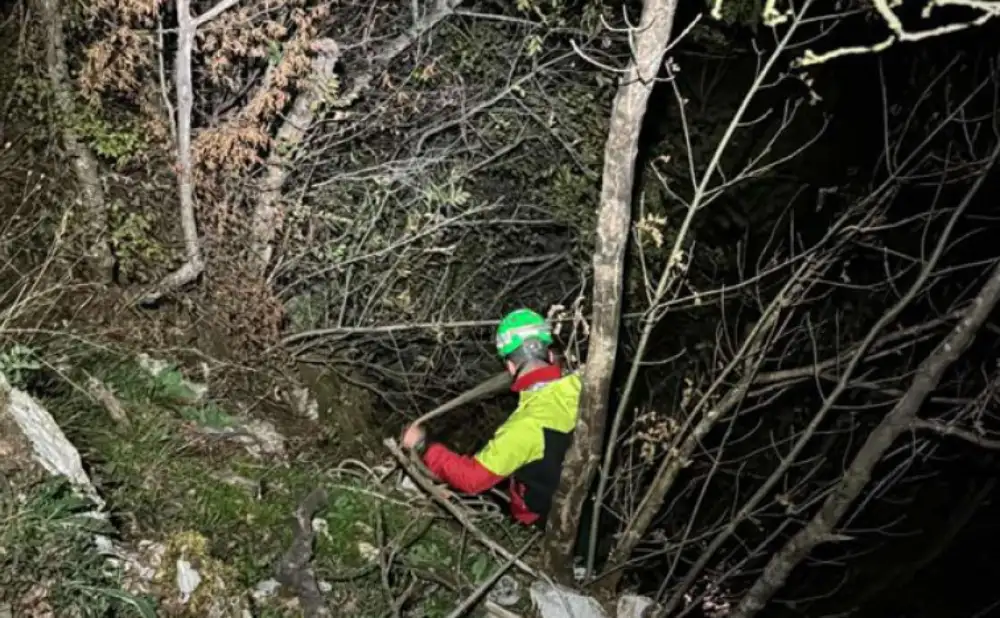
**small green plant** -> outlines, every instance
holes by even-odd
[[[222,429],[235,426],[237,423],[236,419],[215,404],[209,404],[201,407],[187,406],[181,409],[181,413],[182,417],[203,426],[218,429]]]
[[[165,398],[169,399],[186,400],[191,400],[197,398],[197,394],[189,387],[183,375],[179,369],[175,367],[169,367],[158,374],[155,379],[158,392]]]
[[[0,351],[0,373],[4,374],[11,385],[17,388],[24,388],[31,375],[42,368],[42,364],[32,348],[18,344]]]
[[[453,172],[445,181],[440,184],[431,184],[423,190],[423,195],[425,203],[429,206],[445,205],[446,206],[462,206],[466,204],[472,195],[464,188],[461,177]]]
[[[120,200],[114,199],[110,207],[111,241],[117,257],[120,273],[123,278],[143,283],[148,279],[142,266],[148,263],[153,263],[166,259],[167,253],[164,247],[155,238],[153,234],[154,225],[157,221],[156,215],[136,211],[127,207]]]
[[[105,558],[94,549],[94,533],[111,533],[107,523],[84,514],[92,507],[85,500],[77,497],[64,479],[54,479],[31,487],[19,487],[17,495],[0,496],[0,578],[0,601],[27,615],[84,616],[156,616],[150,600],[135,597],[120,589],[116,574],[108,568]]]
[[[122,125],[116,125],[105,119],[90,105],[81,106],[75,117],[71,119],[69,128],[77,134],[101,157],[107,160],[115,167],[120,169],[131,163],[139,156],[148,149],[149,145],[139,128],[130,122]]]
[[[12,107],[18,115],[27,120],[33,120],[43,126],[51,124],[49,100],[51,95],[51,86],[47,77],[43,75],[35,75],[25,71],[20,71],[14,79],[12,87]]]

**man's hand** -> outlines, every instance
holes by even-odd
[[[426,432],[422,427],[416,424],[414,424],[407,427],[404,431],[401,438],[401,444],[403,448],[410,449],[418,448],[423,445],[426,438]]]

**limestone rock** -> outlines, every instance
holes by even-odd
[[[609,618],[596,599],[564,587],[537,580],[530,586],[530,596],[533,604],[543,618]],[[628,594],[622,596],[618,601],[616,609],[616,618],[641,618],[654,603],[650,598]]]
[[[514,605],[520,601],[520,584],[515,578],[509,575],[505,575],[500,578],[487,595],[487,599],[503,607],[509,607]]]
[[[550,584],[537,579],[530,587],[530,596],[533,605],[538,611],[541,618],[608,618],[600,604],[594,599],[562,586]]]
[[[319,421],[319,403],[317,398],[310,389],[302,386],[295,386],[289,394],[289,403],[298,415],[314,422]]]
[[[51,474],[67,478],[80,494],[88,498],[102,511],[105,505],[83,468],[79,452],[66,437],[61,429],[49,412],[27,393],[18,389],[11,387],[4,376],[0,373],[0,413],[8,416],[13,419],[23,435],[31,444],[35,461]]]
[[[653,600],[647,597],[633,594],[625,594],[619,598],[616,610],[616,618],[643,618],[645,611],[654,605]]]

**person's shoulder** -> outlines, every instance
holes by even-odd
[[[545,390],[578,393],[582,387],[582,378],[579,371],[565,372],[561,377],[546,385]]]
[[[570,371],[565,371],[562,377],[557,382],[564,382],[578,385],[582,383],[582,376],[580,370],[574,370]]]

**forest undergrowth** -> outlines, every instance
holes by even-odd
[[[341,459],[317,441],[288,439],[286,446],[263,452],[241,431],[228,431],[245,421],[219,401],[198,401],[176,367],[153,376],[134,361],[102,354],[76,360],[72,374],[54,382],[40,376],[42,369],[20,369],[17,381],[48,409],[78,450],[111,517],[107,523],[80,516],[92,507],[74,496],[66,485],[36,473],[3,474],[6,481],[0,563],[0,600],[17,616],[214,615],[299,616],[303,609],[293,587],[279,587],[280,565],[296,536],[295,514],[307,497],[323,492],[310,521],[315,540],[309,565],[328,605],[344,616],[412,615],[445,616],[504,562],[477,544],[459,524],[420,494],[399,490],[397,477],[376,452],[367,461]],[[94,544],[95,534],[101,534],[135,550],[152,573],[146,581],[128,568],[112,569]],[[497,505],[481,502],[470,506],[477,526],[496,539],[522,546],[526,534],[504,522]],[[83,374],[107,386],[126,416],[116,419],[79,384]],[[178,589],[178,559],[192,564],[202,580],[188,600]]]
[[[584,593],[608,615],[643,595],[657,617],[905,616],[918,618],[977,614],[990,588],[953,568],[948,551],[986,583],[994,561],[959,548],[993,513],[1000,391],[996,359],[1000,266],[996,266],[995,168],[1000,162],[1000,73],[994,41],[999,12],[981,3],[959,3],[970,16],[932,29],[929,12],[953,1],[925,0],[921,19],[883,3],[725,3],[430,0],[366,5],[299,0],[19,1],[0,8],[0,45],[12,51],[0,66],[0,616],[442,616],[474,615],[518,585],[514,616],[532,617],[526,586],[536,602],[554,581]],[[497,318],[518,306],[546,313],[561,360],[584,376],[576,425],[544,536],[514,526],[496,489],[473,499],[434,485],[392,438],[437,406],[484,383],[500,369],[493,338]],[[511,393],[428,422],[429,435],[460,452],[475,451],[499,427],[519,396]]]
[[[255,358],[228,339],[216,307],[186,303],[168,304],[152,313],[135,308],[120,290],[81,278],[72,224],[74,206],[63,188],[71,185],[66,168],[44,157],[44,136],[20,134],[16,125],[7,125],[0,190],[7,198],[0,206],[0,371],[10,385],[28,394],[49,412],[81,456],[82,463],[105,506],[106,520],[92,518],[93,504],[78,496],[67,482],[44,471],[0,404],[0,616],[51,617],[74,616],[300,616],[306,612],[295,582],[279,586],[283,564],[295,547],[298,509],[319,496],[309,520],[313,542],[302,568],[311,572],[328,610],[340,616],[446,616],[505,561],[477,543],[457,521],[419,491],[401,491],[397,486],[402,477],[380,440],[397,432],[403,420],[377,416],[373,398],[365,390],[327,377],[323,367],[306,372],[319,408],[316,418],[305,418],[289,405],[289,384],[303,374],[288,360],[262,354]],[[467,505],[474,525],[509,548],[524,545],[527,535],[504,520],[498,504],[479,499]],[[178,561],[191,565],[200,581],[189,599],[181,592]],[[150,201],[156,196],[139,188],[130,197]]]

